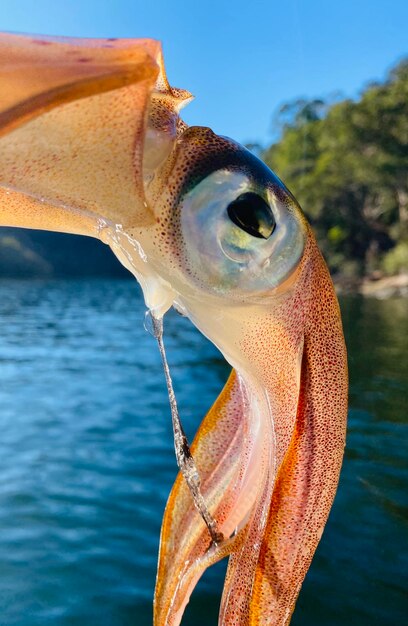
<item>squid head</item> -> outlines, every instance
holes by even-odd
[[[173,305],[186,316],[217,346],[234,369],[221,394],[201,424],[192,447],[204,499],[224,539],[213,543],[181,475],[176,480],[164,514],[154,606],[155,626],[179,625],[188,599],[205,568],[224,557],[230,557],[218,622],[225,626],[263,625],[282,626],[289,624],[299,590],[321,536],[336,491],[344,448],[347,404],[347,365],[340,315],[331,280],[312,233],[294,197],[272,171],[239,144],[202,127],[188,127],[179,119],[179,110],[191,97],[188,92],[171,88],[165,75],[159,43],[151,40],[83,40],[5,35],[0,37],[0,225],[45,229],[95,236],[107,243],[141,283],[147,305],[158,319]]]

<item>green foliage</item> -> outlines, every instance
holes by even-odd
[[[403,253],[405,244],[397,245],[401,240],[408,237],[408,58],[392,69],[384,83],[367,86],[358,101],[347,100],[326,104],[320,100],[309,101],[300,100],[282,107],[276,119],[280,132],[280,140],[268,148],[263,155],[264,159],[281,177],[297,198],[312,224],[332,271],[341,275],[366,275],[379,270],[390,272],[408,270],[407,255]]]
[[[396,274],[400,272],[407,271],[408,265],[408,241],[401,241],[391,250],[384,256],[382,264],[382,268],[386,274],[391,275]]]

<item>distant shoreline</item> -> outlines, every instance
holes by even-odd
[[[373,280],[372,278],[364,278],[359,282],[341,277],[334,277],[333,280],[335,289],[338,296],[353,296],[360,295],[364,297],[373,297],[379,299],[385,299],[393,297],[404,297],[408,298],[408,273]],[[56,276],[48,275],[26,276],[0,275],[0,283],[4,281],[16,281],[31,282],[49,280],[53,281],[92,280],[136,280],[130,273],[125,272],[117,275],[105,274],[91,274]]]
[[[359,294],[365,296],[383,299],[391,297],[408,297],[408,273],[403,273],[397,275],[377,278],[375,279],[367,277],[363,278],[359,281],[352,279],[345,279],[344,277],[332,278],[338,295],[352,295]]]
[[[2,227],[0,231],[0,279],[22,279],[26,280],[45,279],[87,279],[91,278],[112,279],[133,278],[121,264],[109,248],[99,240],[87,237],[42,231],[34,231]],[[380,274],[359,278],[333,274],[333,281],[338,295],[360,295],[379,298],[398,297],[408,297],[408,271],[390,276]]]

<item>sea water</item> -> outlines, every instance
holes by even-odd
[[[150,626],[161,517],[176,471],[170,413],[161,362],[154,338],[143,329],[144,304],[134,281],[82,280],[74,281],[5,281],[0,284],[0,625],[111,626]],[[352,298],[341,301],[349,354],[351,384],[348,441],[339,490],[323,538],[301,592],[291,626],[391,626],[404,622],[407,612],[404,587],[407,564],[403,546],[407,525],[406,447],[408,372],[407,299],[382,300]],[[166,346],[182,420],[190,440],[207,409],[212,405],[230,371],[217,350],[184,319],[172,311],[166,317]],[[225,567],[220,563],[204,575],[186,611],[183,626],[215,626]]]

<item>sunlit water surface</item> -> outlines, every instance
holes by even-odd
[[[144,306],[133,281],[1,282],[0,290],[0,625],[150,626],[152,619],[152,604],[161,516],[176,471],[169,412],[161,367],[154,340],[143,328]],[[405,623],[404,576],[408,570],[403,548],[406,535],[407,493],[405,480],[408,373],[408,300],[383,300],[343,299],[342,306],[350,359],[351,401],[347,451],[338,494],[326,530],[301,593],[292,626],[390,626]],[[190,437],[217,395],[229,371],[216,349],[186,321],[172,312],[166,321],[165,338],[182,416]],[[182,626],[211,626],[216,624],[224,567],[222,563],[207,573],[194,594]]]

